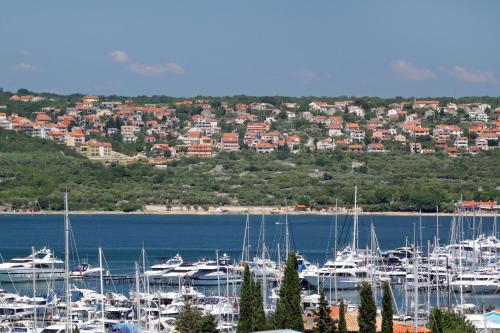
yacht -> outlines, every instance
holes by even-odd
[[[169,259],[164,262],[151,266],[145,273],[145,275],[152,279],[159,278],[160,278],[165,274],[172,271],[173,270],[183,264],[183,260],[181,256],[177,253],[175,256]]]
[[[328,260],[324,266],[318,269],[307,270],[303,272],[304,279],[312,286],[316,289],[319,285],[326,289],[332,289],[336,288],[346,290],[353,289],[357,289],[362,282],[368,280],[368,268],[365,266],[360,266],[356,263],[351,261],[343,261],[338,260],[334,261]]]
[[[252,261],[248,262],[249,268],[253,276],[258,280],[262,280],[264,276],[269,281],[273,281],[279,279],[280,275],[280,271],[276,263],[270,259],[263,259],[259,257],[254,257]]]
[[[74,278],[95,277],[101,276],[100,275],[102,271],[104,275],[104,269],[97,267],[93,267],[90,263],[89,265],[88,260],[84,259],[81,264],[76,267],[75,268],[70,275]]]
[[[194,271],[188,273],[187,278],[192,286],[214,286],[218,284],[235,283],[241,283],[242,279],[241,278],[240,270],[237,270],[232,264],[232,260],[225,253],[219,260],[219,262],[215,261],[208,261],[203,265],[198,265]]]
[[[0,282],[27,282],[33,280],[48,280],[61,279],[65,277],[64,264],[62,260],[56,258],[51,250],[45,247],[26,257],[13,258],[8,262],[0,264]]]
[[[182,285],[185,278],[191,273],[197,270],[197,268],[202,262],[192,263],[188,263],[184,262],[178,266],[167,273],[163,273],[159,278],[163,284],[164,283],[174,285]]]
[[[500,292],[500,279],[498,274],[490,275],[492,274],[463,273],[465,274],[459,274],[453,277],[452,281],[450,283],[450,287],[453,291],[458,292],[482,294],[493,293]]]

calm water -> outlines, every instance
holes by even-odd
[[[112,274],[133,274],[134,261],[140,261],[140,254],[142,246],[146,249],[148,265],[154,264],[162,259],[180,253],[185,260],[207,257],[215,257],[216,249],[238,259],[241,255],[246,216],[236,215],[211,216],[203,215],[74,215],[70,217],[74,242],[72,255],[75,266],[78,258],[88,258],[92,264],[97,264],[97,247],[102,246],[108,268]],[[54,250],[59,257],[64,257],[63,215],[1,215],[0,252],[4,261],[16,256],[24,256],[30,253],[31,246],[39,247],[46,246]],[[420,224],[418,217],[389,216],[359,216],[359,246],[368,246],[370,223],[374,224],[380,248],[384,250],[404,245],[406,236],[412,243],[415,229],[417,242],[423,244],[426,252],[427,240],[433,240],[436,233],[436,218],[430,216],[422,217]],[[334,225],[332,216],[321,216],[302,215],[288,217],[291,229],[292,246],[312,262],[323,264],[330,257],[334,244]],[[265,217],[266,225],[266,243],[272,256],[276,255],[279,243],[283,254],[284,234],[284,216],[270,215]],[[338,216],[339,249],[352,239],[352,217]],[[477,231],[481,227],[483,232],[491,232],[493,217],[476,218],[474,223],[472,217],[466,219],[466,225],[471,227],[475,224]],[[439,217],[439,236],[443,245],[449,238],[451,217]],[[262,216],[251,216],[251,237],[254,251],[257,247]],[[500,303],[500,301],[487,299],[487,303]],[[4,284],[2,288],[11,289]],[[130,286],[121,286],[123,290]],[[481,300],[473,300],[476,304]]]

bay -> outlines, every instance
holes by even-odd
[[[238,215],[167,215],[121,214],[83,215],[70,215],[72,236],[72,265],[76,265],[79,259],[88,258],[90,263],[97,265],[97,248],[102,245],[107,266],[111,274],[122,275],[133,274],[134,263],[141,261],[140,254],[143,245],[147,254],[147,265],[151,265],[165,258],[171,257],[178,253],[186,260],[194,260],[204,257],[214,258],[216,249],[220,254],[226,253],[236,260],[240,258],[242,249],[246,216]],[[0,215],[0,254],[5,262],[15,256],[25,256],[29,254],[32,246],[39,247],[46,246],[50,248],[60,257],[64,257],[63,215],[52,215]],[[414,238],[423,245],[423,253],[427,252],[427,240],[433,241],[437,231],[442,245],[448,242],[452,216],[439,216],[439,229],[435,216],[399,216],[361,215],[359,219],[359,246],[368,247],[370,224],[374,224],[380,248],[386,250],[405,245],[406,239],[412,244]],[[311,262],[322,264],[331,257],[334,246],[334,217],[323,215],[289,215],[288,219],[291,232],[291,248],[301,253]],[[266,243],[271,255],[276,260],[278,243],[283,254],[285,238],[285,215],[269,215],[265,217],[266,231]],[[338,249],[343,248],[352,238],[352,217],[338,215]],[[465,218],[465,228],[471,231],[475,227],[477,232],[491,233],[494,217],[475,217],[469,216]],[[252,251],[257,250],[262,216],[250,215]],[[500,301],[494,297],[486,296],[479,300],[475,295],[470,302],[500,305]],[[118,292],[127,292],[130,286],[120,284]],[[8,290],[12,287],[4,283],[1,287]]]

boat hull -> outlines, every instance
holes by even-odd
[[[44,280],[48,281],[49,280],[57,280],[64,279],[65,275],[64,270],[49,270],[47,271],[4,271],[0,272],[0,282],[13,282],[17,283],[26,282],[32,281],[33,279],[39,281]]]
[[[323,288],[328,290],[337,288],[343,290],[353,290],[358,288],[363,281],[367,281],[367,279],[360,278],[356,277],[340,277],[335,278],[335,276],[327,276],[319,278],[315,276],[305,276],[304,278],[308,283],[311,287],[317,288],[319,283]]]

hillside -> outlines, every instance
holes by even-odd
[[[0,206],[13,209],[52,210],[62,210],[62,191],[67,187],[71,193],[70,202],[72,210],[137,210],[144,204],[223,205],[282,205],[286,197],[291,205],[302,204],[317,208],[333,204],[336,197],[343,206],[352,202],[353,186],[357,184],[360,190],[359,200],[364,210],[387,211],[433,211],[438,204],[446,210],[452,210],[452,202],[460,198],[482,200],[493,199],[498,200],[500,196],[498,166],[500,151],[490,151],[472,158],[451,158],[443,155],[419,156],[400,153],[349,155],[341,151],[301,153],[276,152],[269,155],[250,152],[222,154],[210,159],[184,158],[170,162],[165,170],[156,169],[151,165],[137,163],[126,167],[118,165],[105,166],[92,162],[61,145],[10,131],[0,130]]]

